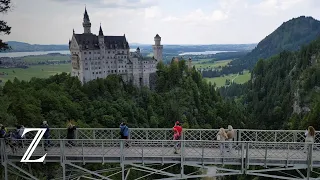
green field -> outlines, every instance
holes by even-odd
[[[70,57],[69,56],[57,55],[54,56],[50,55],[38,55],[36,56],[27,56],[22,58],[23,61],[26,62],[31,63],[35,63],[51,61],[59,61],[70,60]]]
[[[228,63],[232,61],[233,60],[225,60],[217,61],[213,63],[209,63],[201,64],[199,63],[202,62],[211,61],[213,59],[205,59],[203,60],[202,60],[198,62],[194,63],[195,68],[218,68],[219,66],[223,67],[227,65]]]
[[[4,81],[1,83],[2,85],[8,80],[12,80],[16,77],[20,80],[29,80],[33,77],[42,78],[47,78],[51,76],[52,75],[58,74],[64,72],[70,72],[71,70],[71,64],[62,64],[58,65],[38,65],[30,66],[30,67],[26,69],[16,68],[12,68],[8,69],[0,68],[0,73],[8,73],[8,75],[0,75],[0,80]]]
[[[249,71],[244,71],[243,75],[232,74],[227,76],[222,77],[208,78],[204,78],[208,81],[206,82],[216,83],[217,87],[220,87],[225,86],[225,83],[227,79],[230,79],[230,81],[234,80],[234,83],[242,84],[248,81],[249,79],[250,81],[251,73],[250,75]]]

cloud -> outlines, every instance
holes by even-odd
[[[145,8],[145,13],[144,11],[145,15],[145,18],[152,18],[161,17],[162,13],[159,7],[157,6],[153,6],[151,7]]]
[[[89,0],[91,1],[85,0],[50,0],[53,1],[62,3],[77,4],[81,4],[89,6],[93,6],[97,8],[117,8],[136,9],[145,8],[153,6],[157,4],[159,2],[156,0]]]
[[[162,21],[166,22],[181,23],[185,23],[195,25],[204,25],[217,21],[222,21],[228,18],[228,14],[227,13],[220,10],[215,10],[212,12],[207,14],[202,11],[202,9],[198,9],[196,10],[191,12],[185,16],[179,17],[172,16],[168,16],[162,19]]]
[[[273,16],[278,14],[282,11],[285,11],[293,8],[300,5],[300,3],[305,3],[305,1],[303,0],[265,0],[257,4],[252,5],[251,8],[254,12],[256,14],[264,16]]]

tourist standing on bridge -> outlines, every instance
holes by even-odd
[[[176,121],[176,122],[173,128],[174,134],[173,139],[179,142],[175,143],[174,149],[175,149],[174,153],[177,154],[178,154],[178,150],[180,150],[181,146],[180,139],[181,141],[182,130],[183,130],[179,121]]]
[[[235,135],[235,133],[233,127],[230,125],[228,125],[227,137],[227,141],[231,141],[228,143],[229,149],[230,153],[232,149],[232,142]]]
[[[306,133],[305,134],[306,138],[305,139],[305,143],[314,143],[315,135],[315,129],[311,126],[309,126]],[[305,154],[307,151],[307,144],[305,144],[304,149]]]
[[[69,122],[68,125],[67,130],[67,134],[68,144],[72,146],[75,146],[74,142],[71,140],[76,138],[75,137],[76,126],[71,123],[73,122]]]
[[[0,138],[5,138],[7,135],[7,133],[5,129],[5,125],[4,127],[1,123],[0,126]]]
[[[49,141],[50,137],[50,129],[48,124],[47,121],[43,121],[42,126],[41,124],[41,128],[46,128],[46,132],[45,132],[43,137],[44,137],[45,142],[44,146],[46,147],[44,147],[45,151],[47,151],[47,147],[51,146],[50,145],[50,139]]]
[[[125,122],[122,122],[120,125],[120,133],[121,139],[128,139],[129,135],[129,129]],[[126,141],[125,143],[125,147],[129,147],[129,145]]]
[[[224,128],[220,128],[220,129],[216,136],[218,141],[222,141],[220,144],[220,153],[223,154],[225,146],[225,145],[224,141],[228,138],[227,133],[226,133]]]

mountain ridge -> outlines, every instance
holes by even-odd
[[[262,40],[261,40],[253,50],[245,56],[237,61],[232,61],[227,68],[232,68],[234,73],[239,72],[245,69],[252,69],[258,61],[259,59],[263,59],[271,57],[285,50],[290,51],[295,51],[300,49],[304,45],[308,44],[320,36],[320,21],[310,16],[298,16],[300,17],[293,18],[283,23],[276,29],[272,33],[268,35]]]

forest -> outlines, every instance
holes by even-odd
[[[178,120],[183,122],[184,126],[188,128],[217,128],[231,124],[236,128],[245,128],[248,120],[243,109],[239,107],[232,101],[227,101],[223,100],[212,84],[208,84],[195,69],[188,69],[184,61],[174,62],[169,66],[159,63],[158,65],[157,78],[154,91],[144,88],[138,88],[129,84],[125,84],[120,77],[115,75],[109,76],[105,79],[98,79],[82,85],[78,79],[66,73],[53,76],[47,79],[32,78],[29,82],[23,81],[16,79],[7,82],[0,90],[0,121],[7,126],[12,126],[16,124],[22,124],[27,127],[38,127],[44,119],[53,127],[65,127],[67,120],[75,120],[80,127],[107,127],[105,128],[117,127],[121,121],[126,121],[130,127],[154,127],[171,127],[174,122]]]
[[[235,99],[246,107],[247,113],[251,115],[252,123],[252,129],[258,126],[263,129],[303,129],[308,126],[311,125],[318,129],[320,128],[318,121],[319,117],[320,98],[319,94],[320,78],[320,56],[319,52],[320,46],[320,38],[305,46],[303,46],[300,51],[284,51],[277,55],[265,60],[259,60],[252,72],[252,77],[250,81],[243,85],[232,84],[230,87],[224,87],[219,90],[221,94],[228,99]]]

